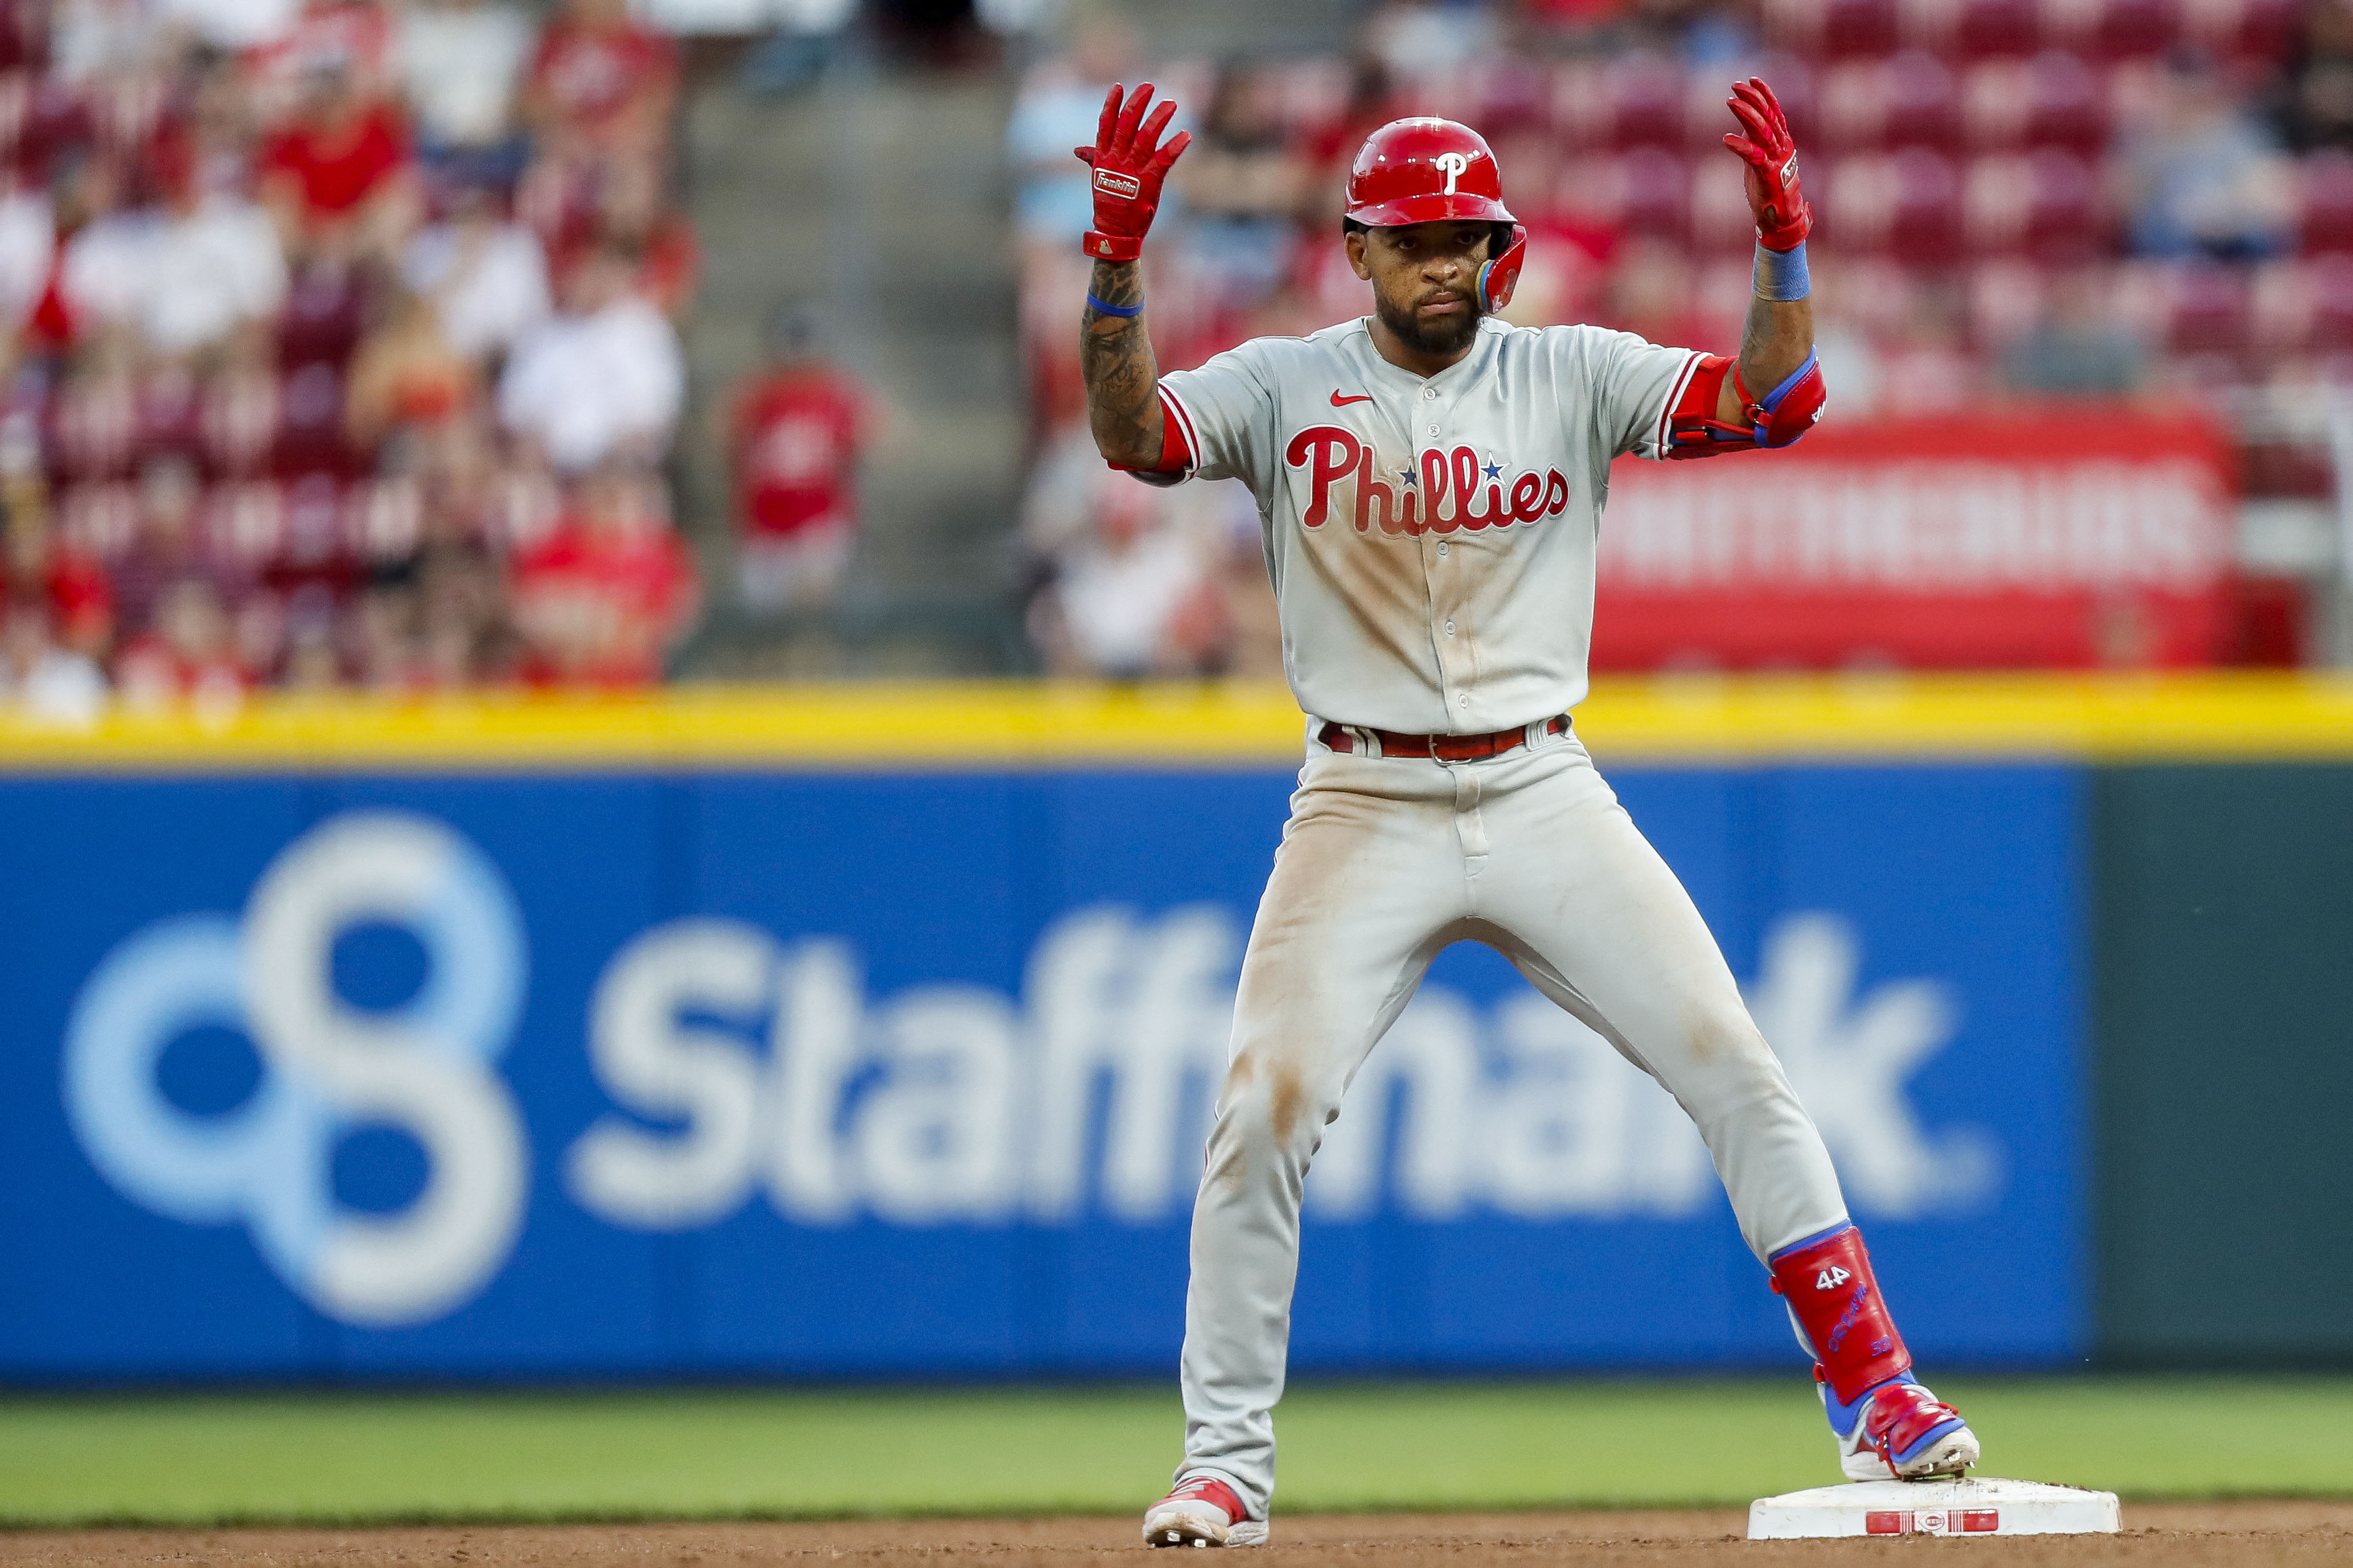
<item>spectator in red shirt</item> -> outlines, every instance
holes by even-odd
[[[537,683],[622,687],[649,685],[660,680],[666,651],[691,623],[698,600],[697,580],[691,560],[665,517],[654,475],[612,462],[599,468],[579,487],[576,509],[516,562],[513,573],[513,617],[525,646],[524,675]]]
[[[29,508],[9,521],[5,559],[0,559],[0,590],[10,600],[37,600],[47,609],[48,627],[68,649],[89,658],[103,658],[111,640],[114,626],[114,591],[103,565],[96,559],[60,542],[48,521]]]
[[[745,605],[755,612],[806,611],[828,607],[838,593],[857,529],[856,467],[873,424],[868,395],[848,374],[827,362],[818,352],[815,321],[805,311],[790,309],[779,310],[770,328],[770,363],[736,388],[729,437],[738,511],[738,588]]]
[[[630,17],[626,0],[565,0],[559,14],[544,29],[527,71],[522,100],[523,120],[534,133],[554,142],[558,154],[577,153],[585,146],[610,153],[655,149],[663,136],[678,89],[679,68],[675,49],[668,39]]]
[[[258,160],[261,189],[291,258],[343,262],[370,258],[393,258],[417,218],[421,207],[406,135],[394,110],[370,101],[356,88],[349,66],[332,58],[306,70],[300,108],[289,124],[263,145]]]

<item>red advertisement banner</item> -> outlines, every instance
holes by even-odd
[[[2221,437],[2203,418],[2122,408],[2073,408],[1990,416],[1853,423],[1828,422],[1792,449],[1700,461],[1616,464],[1601,535],[1593,663],[1597,668],[2185,666],[2214,662],[2226,635],[2233,507]]]

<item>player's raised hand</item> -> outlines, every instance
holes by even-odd
[[[1727,105],[1746,133],[1724,135],[1724,143],[1747,164],[1746,185],[1761,244],[1769,250],[1787,251],[1804,242],[1811,228],[1812,214],[1800,191],[1796,151],[1785,115],[1772,91],[1761,79],[1752,77],[1735,85]]]
[[[1144,82],[1123,100],[1124,89],[1116,84],[1107,94],[1094,145],[1074,149],[1076,155],[1092,169],[1094,226],[1082,241],[1086,254],[1108,261],[1135,260],[1154,216],[1167,172],[1190,142],[1189,132],[1180,132],[1164,144],[1160,139],[1177,109],[1173,100],[1165,100],[1145,118],[1155,89]]]

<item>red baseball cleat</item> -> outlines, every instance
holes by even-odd
[[[1961,1476],[1979,1459],[1979,1443],[1957,1411],[1938,1400],[1907,1373],[1871,1389],[1852,1405],[1841,1405],[1825,1381],[1821,1389],[1830,1423],[1839,1441],[1842,1472],[1852,1480],[1926,1479]]]
[[[1168,1495],[1148,1510],[1144,1521],[1144,1541],[1150,1547],[1256,1546],[1266,1542],[1269,1526],[1266,1521],[1250,1519],[1238,1496],[1228,1484],[1212,1477],[1198,1476],[1182,1480]]]

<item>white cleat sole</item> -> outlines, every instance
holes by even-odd
[[[1225,1524],[1220,1510],[1178,1505],[1153,1510],[1145,1520],[1143,1532],[1144,1543],[1153,1548],[1183,1547],[1247,1547],[1265,1544],[1268,1535],[1267,1521],[1244,1519]]]
[[[1959,1477],[1978,1462],[1980,1452],[1979,1444],[1970,1430],[1965,1426],[1937,1440],[1926,1453],[1919,1455],[1898,1471],[1898,1478],[1906,1480],[1945,1479]]]
[[[1980,1447],[1970,1429],[1964,1426],[1939,1438],[1928,1449],[1897,1469],[1883,1462],[1876,1454],[1867,1450],[1842,1457],[1842,1470],[1851,1481],[1883,1481],[1891,1478],[1907,1481],[1947,1480],[1961,1477],[1979,1461]]]

